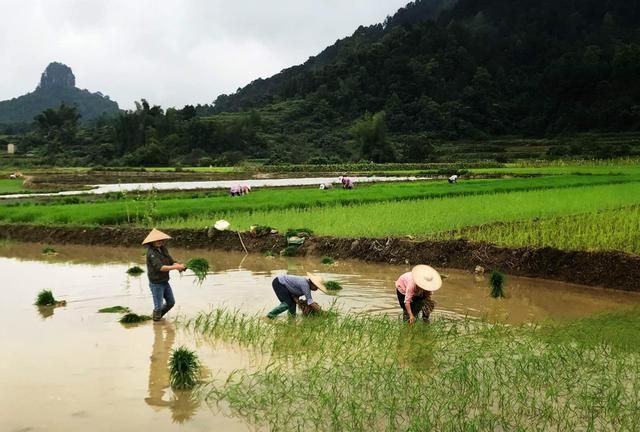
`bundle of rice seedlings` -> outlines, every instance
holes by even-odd
[[[505,276],[500,272],[495,270],[491,272],[490,281],[490,286],[491,290],[490,295],[494,298],[504,298],[504,286]]]
[[[191,258],[186,264],[186,268],[194,272],[196,276],[199,283],[202,283],[206,277],[210,267],[209,263],[206,259],[202,258]]]
[[[327,289],[328,290],[332,290],[332,291],[336,290],[340,290],[342,289],[342,285],[339,282],[331,280],[330,281],[326,281],[324,284]]]
[[[274,254],[272,250],[267,250],[266,252],[265,250],[264,256],[267,257],[274,257]]]
[[[100,309],[99,308],[98,313],[126,313],[130,311],[131,310],[127,307],[120,306],[118,305],[119,306],[114,306]]]
[[[200,361],[195,353],[185,347],[179,347],[172,351],[169,359],[170,381],[171,388],[175,390],[185,390],[192,389],[198,382],[200,371]]]
[[[323,256],[321,259],[321,263],[327,265],[335,264],[333,263],[335,262],[333,258],[329,256]]]
[[[121,317],[119,321],[120,323],[127,324],[139,323],[153,319],[149,316],[145,315],[138,315],[134,313],[128,313]]]
[[[54,306],[60,303],[56,301],[52,293],[52,291],[43,289],[37,295],[36,300],[34,304],[38,306]]]
[[[145,272],[144,271],[141,267],[140,267],[136,265],[131,267],[125,272],[130,275],[137,276]]]
[[[42,250],[42,254],[56,254],[57,252],[57,251],[54,247],[47,245]]]

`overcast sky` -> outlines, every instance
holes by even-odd
[[[186,104],[211,103],[220,93],[230,93],[259,77],[266,78],[287,67],[302,63],[338,39],[352,34],[359,25],[368,25],[381,22],[410,0],[30,0],[0,0],[0,101],[34,91],[44,68],[54,60],[72,67],[78,87],[107,94],[124,109],[133,108],[133,101],[144,97],[153,104],[181,107]]]

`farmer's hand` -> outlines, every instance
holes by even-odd
[[[186,270],[186,266],[181,263],[175,263],[174,266],[174,268],[180,272],[182,272]]]
[[[322,310],[320,306],[317,302],[315,302],[309,305],[309,307],[315,312],[320,312]]]
[[[415,323],[416,320],[414,315],[412,313],[409,317],[409,324],[411,324]]]

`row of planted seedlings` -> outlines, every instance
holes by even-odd
[[[332,311],[320,317],[267,323],[238,311],[216,309],[182,322],[187,328],[216,340],[231,342],[268,357],[268,367],[240,370],[202,386],[198,394],[213,405],[223,400],[235,414],[255,424],[278,430],[538,430],[637,430],[640,426],[640,417],[636,415],[640,400],[640,344],[628,344],[629,330],[619,336],[618,328],[640,328],[640,314],[636,312],[584,321],[567,326],[506,326],[467,319],[461,320],[437,319],[432,324],[408,326],[394,317],[365,315],[343,315]]]

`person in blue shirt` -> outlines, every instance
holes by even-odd
[[[280,275],[273,279],[272,284],[273,289],[278,299],[281,303],[273,309],[267,314],[267,318],[273,319],[283,312],[288,311],[290,317],[296,316],[296,306],[300,304],[303,313],[312,313],[321,311],[321,308],[313,298],[311,291],[322,290],[320,291],[327,292],[322,279],[307,272],[307,278],[303,277],[290,275]],[[301,295],[305,297],[304,303],[300,299]]]

